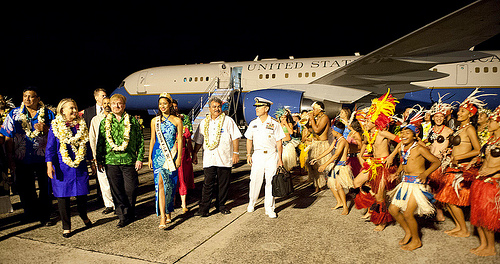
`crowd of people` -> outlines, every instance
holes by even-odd
[[[443,232],[454,237],[468,237],[472,233],[467,226],[463,209],[470,206],[470,222],[477,228],[480,240],[480,246],[470,251],[481,256],[495,255],[495,232],[500,231],[500,148],[500,106],[493,110],[487,108],[481,97],[495,95],[483,94],[477,89],[461,103],[454,105],[443,102],[443,96],[428,110],[418,105],[406,109],[402,115],[395,115],[395,108],[398,101],[388,92],[381,97],[373,100],[371,106],[353,111],[349,108],[343,108],[338,116],[331,121],[325,114],[324,103],[314,102],[311,111],[293,115],[286,109],[280,109],[275,113],[286,135],[283,144],[297,146],[289,151],[283,151],[283,160],[298,159],[300,165],[299,174],[305,169],[317,192],[328,187],[335,197],[336,204],[332,209],[342,208],[342,215],[348,215],[347,197],[353,197],[356,209],[367,209],[363,218],[369,218],[375,225],[375,231],[382,231],[389,223],[396,221],[402,228],[405,235],[399,242],[403,250],[414,250],[422,246],[415,214],[440,222],[445,221],[443,210],[447,210],[455,224],[455,228]]]
[[[269,113],[273,101],[256,96],[254,105],[257,117],[250,122],[244,134],[246,139],[247,163],[251,165],[248,212],[253,213],[265,178],[264,212],[271,218],[277,218],[271,180],[279,167],[307,175],[316,193],[330,188],[337,203],[332,209],[342,208],[342,215],[349,214],[348,199],[353,198],[356,209],[367,209],[364,217],[374,223],[376,231],[381,231],[394,220],[403,228],[404,236],[399,242],[403,250],[414,250],[422,246],[415,214],[439,221],[445,221],[443,210],[448,212],[455,223],[455,228],[443,232],[454,237],[467,237],[471,235],[463,209],[470,206],[470,221],[478,230],[480,245],[470,251],[479,256],[495,255],[495,232],[500,232],[500,106],[491,111],[480,98],[487,95],[476,89],[468,98],[456,106],[442,101],[443,96],[428,110],[418,106],[407,108],[401,116],[395,115],[397,100],[389,92],[373,100],[371,106],[361,109],[343,108],[338,116],[331,121],[322,102],[313,102],[311,111],[293,114],[288,109],[278,109],[275,120]],[[79,215],[88,229],[93,225],[87,214],[87,196],[89,192],[89,174],[97,174],[99,191],[105,207],[103,214],[115,212],[119,219],[117,227],[122,229],[134,220],[138,183],[138,171],[143,167],[144,149],[143,127],[137,119],[126,112],[126,97],[117,93],[108,98],[105,89],[94,90],[96,105],[79,112],[75,99],[61,99],[55,110],[42,104],[38,88],[30,87],[23,91],[23,102],[17,107],[0,95],[0,168],[2,172],[2,185],[0,191],[0,209],[2,213],[13,210],[4,187],[11,174],[13,191],[19,194],[26,219],[38,219],[44,224],[51,224],[52,197],[56,198],[65,238],[71,237],[70,197],[75,197]],[[151,141],[147,155],[149,168],[153,171],[156,196],[155,203],[156,213],[160,218],[159,229],[165,229],[172,219],[176,194],[180,195],[183,214],[189,210],[186,203],[187,190],[194,188],[192,163],[198,164],[197,154],[203,147],[203,166],[204,178],[201,201],[196,216],[207,217],[214,196],[216,211],[222,214],[231,214],[227,204],[232,165],[239,162],[239,139],[243,136],[233,119],[221,110],[224,102],[214,96],[208,103],[210,112],[193,133],[189,117],[179,114],[176,101],[166,92],[158,96],[158,113],[151,121]],[[35,180],[38,181],[39,195],[35,188]]]

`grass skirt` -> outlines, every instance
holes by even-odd
[[[393,221],[393,219],[392,215],[388,212],[388,208],[385,201],[378,202],[377,200],[370,208],[371,213],[372,212],[370,217],[370,221],[376,225],[385,224],[389,223]]]
[[[308,165],[308,171],[309,179],[313,182],[315,187],[322,188],[326,183],[326,177],[333,167],[334,163],[328,165],[324,172],[318,172],[319,165],[320,166],[328,161],[333,154],[329,153],[327,155],[320,159],[313,165]],[[308,159],[309,161],[316,158],[329,148],[330,143],[326,140],[324,141],[313,141],[310,147],[308,154]]]
[[[475,180],[471,187],[471,193],[470,197],[471,203],[470,222],[475,226],[482,227],[495,232],[500,232],[500,183],[497,181],[492,181],[486,182],[482,180]]]
[[[299,144],[294,144],[296,143],[289,141],[283,148],[282,159],[284,168],[288,171],[297,166],[297,153],[295,149],[295,147]]]
[[[330,177],[328,179],[328,187],[337,190],[335,182],[339,182],[340,186],[343,188],[349,189],[354,187],[353,180],[353,174],[350,167],[348,165],[347,166],[345,160],[344,162],[340,161],[334,168],[332,172]]]
[[[300,143],[298,147],[299,147],[300,153],[299,157],[300,165],[301,168],[306,168],[306,164],[308,157],[309,145],[305,143]]]
[[[369,192],[365,192],[361,190],[360,191],[356,196],[354,200],[356,209],[361,209],[368,208],[374,204],[375,203],[375,199],[373,195]]]
[[[470,206],[470,187],[478,172],[478,168],[473,167],[468,170],[462,167],[457,169],[453,168],[447,168],[443,175],[442,180],[443,184],[441,189],[437,193],[435,197],[438,201],[455,205],[460,206]]]
[[[406,211],[409,199],[413,195],[417,204],[417,209],[416,207],[415,213],[421,216],[424,215],[430,215],[434,213],[435,209],[429,199],[433,199],[432,194],[427,190],[427,186],[421,183],[416,176],[403,176],[403,181],[397,185],[393,193],[393,197],[391,203],[398,207],[403,211]]]

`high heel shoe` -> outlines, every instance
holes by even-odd
[[[157,227],[162,230],[166,229],[167,225],[166,227],[166,224],[163,224],[159,223],[161,224]],[[165,217],[161,217],[161,220],[165,219]],[[166,223],[168,223],[168,220],[165,220]]]

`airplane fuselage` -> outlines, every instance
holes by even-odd
[[[240,88],[243,93],[280,86],[309,84],[315,80],[359,58],[359,56],[344,56],[340,57],[328,57],[292,59],[265,59],[254,61],[232,62],[215,62],[204,64],[156,67],[142,70],[129,75],[115,91],[129,97],[128,108],[134,110],[157,109],[157,96],[162,92],[169,92],[173,98],[179,100],[179,108],[184,111],[189,110],[198,102],[203,94],[212,86]],[[423,104],[428,104],[437,99],[437,95],[430,95],[431,90],[442,94],[453,93],[450,99],[454,101],[464,99],[471,89],[478,87],[489,90],[486,92],[500,94],[500,51],[486,51],[491,57],[459,63],[441,64],[435,66],[428,70],[447,74],[449,76],[438,79],[411,83],[425,88],[422,91],[407,93],[403,99]],[[487,99],[491,101],[490,108],[496,107],[494,99]]]

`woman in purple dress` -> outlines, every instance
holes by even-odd
[[[92,155],[90,147],[87,127],[84,120],[79,116],[76,102],[72,99],[67,98],[60,101],[57,107],[57,116],[52,122],[48,135],[45,157],[47,164],[47,174],[51,178],[53,193],[58,201],[58,206],[63,227],[63,237],[67,238],[71,236],[70,205],[70,197],[76,197],[77,208],[80,216],[86,226],[91,228],[92,224],[87,215],[87,194],[89,194],[89,179],[87,167],[87,160],[92,160]],[[95,172],[95,167],[91,161],[92,167],[92,171]]]

